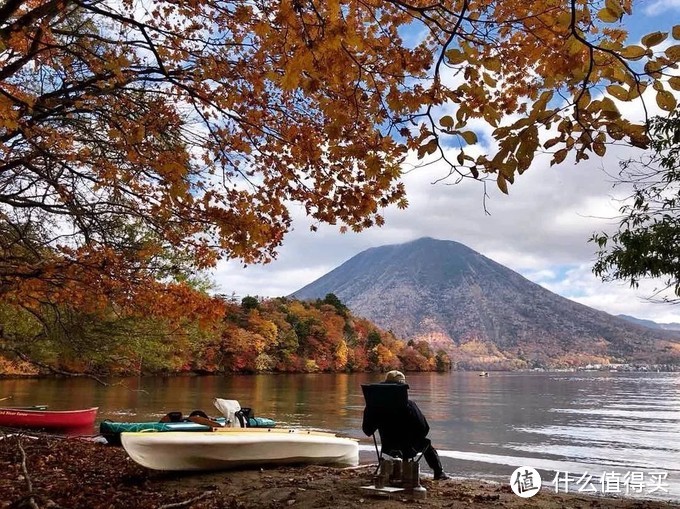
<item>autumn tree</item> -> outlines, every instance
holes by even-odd
[[[437,2],[373,0],[299,1],[150,2],[141,8],[135,3],[79,0],[10,0],[0,8],[1,73],[0,132],[4,146],[0,197],[4,219],[17,231],[32,221],[45,226],[45,242],[62,259],[112,265],[125,252],[134,260],[149,261],[162,245],[186,254],[194,266],[207,267],[226,254],[248,262],[269,260],[290,224],[286,201],[300,201],[314,219],[360,228],[382,223],[378,208],[405,200],[399,180],[401,159],[408,148],[423,156],[440,151],[449,136],[463,147],[477,138],[466,126],[477,117],[494,127],[498,150],[472,161],[462,148],[451,171],[496,174],[500,185],[527,169],[539,147],[539,128],[557,127],[559,135],[542,145],[554,149],[557,162],[573,149],[581,160],[590,152],[603,153],[608,140],[624,140],[635,145],[646,145],[645,128],[622,117],[614,101],[595,92],[601,86],[618,100],[632,100],[653,84],[659,106],[670,111],[676,106],[672,92],[680,84],[670,71],[680,56],[680,45],[654,51],[669,35],[660,31],[643,38],[641,45],[628,45],[622,21],[632,14],[632,0],[504,2],[466,0]],[[30,263],[15,263],[5,277],[15,278],[28,273]],[[416,44],[406,44],[400,33],[424,33]],[[438,115],[438,106],[454,107],[455,115]],[[518,115],[518,120],[501,126],[503,115]],[[136,225],[144,234],[130,237],[128,225]],[[680,27],[674,27],[673,38],[680,38]]]
[[[333,293],[327,293],[322,302],[329,305],[333,306],[341,315],[346,315],[349,311],[346,305],[342,303],[342,301]]]
[[[435,356],[435,369],[440,372],[449,371],[452,369],[452,364],[451,360],[449,356],[446,351],[439,349]]]
[[[680,303],[680,261],[678,257],[678,246],[680,242],[680,113],[676,112],[669,117],[655,117],[650,124],[651,138],[651,152],[638,159],[632,159],[622,162],[617,185],[631,185],[633,193],[621,209],[622,216],[617,231],[613,234],[602,233],[594,235],[592,239],[600,248],[593,271],[605,280],[624,280],[637,287],[642,278],[661,278],[664,287],[657,289],[657,299],[676,303]],[[673,297],[664,296],[665,290],[671,290]]]
[[[255,297],[249,296],[247,296],[242,299],[241,303],[241,307],[245,310],[249,310],[258,309],[259,307],[259,300]]]
[[[380,334],[377,330],[372,330],[368,333],[367,337],[366,344],[369,349],[372,349],[376,347],[382,343],[382,339]]]
[[[680,80],[672,71],[680,56],[679,26],[644,36],[639,44],[629,44],[624,22],[632,13],[632,0],[445,0],[437,3],[424,0],[235,0],[179,2],[152,0],[141,4],[127,0],[6,0],[0,7],[0,229],[9,236],[0,240],[0,298],[13,305],[37,309],[40,303],[68,303],[91,312],[112,307],[128,313],[219,315],[218,303],[184,285],[181,276],[210,267],[225,256],[249,263],[270,261],[291,225],[289,203],[299,203],[313,220],[358,230],[383,223],[381,208],[408,204],[400,180],[402,159],[412,151],[426,163],[438,157],[448,162],[451,176],[495,179],[502,191],[529,167],[538,151],[551,150],[556,164],[573,151],[577,161],[603,154],[611,141],[646,147],[648,139],[644,124],[624,118],[615,101],[636,101],[649,88],[661,110],[673,111]],[[495,146],[475,157],[468,146],[478,142],[471,121],[491,125]]]

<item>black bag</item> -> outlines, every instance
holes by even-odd
[[[166,415],[161,418],[159,422],[182,422],[183,420],[183,416],[182,412],[176,411],[171,411],[173,412],[168,412]]]
[[[236,418],[238,418],[242,428],[246,428],[250,427],[250,418],[255,418],[254,413],[251,408],[244,407],[235,413]]]

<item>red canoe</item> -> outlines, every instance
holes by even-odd
[[[92,433],[94,430],[94,424],[98,407],[94,407],[88,409],[65,411],[39,410],[34,410],[15,408],[0,408],[0,426],[16,428],[24,428],[37,429],[56,432],[73,433]]]

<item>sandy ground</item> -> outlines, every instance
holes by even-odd
[[[351,469],[338,469],[316,466],[263,469],[195,474],[172,474],[149,471],[131,461],[123,449],[77,439],[60,439],[48,437],[9,436],[0,433],[0,508],[96,509],[100,508],[143,509],[302,508],[373,508],[386,509],[410,507],[459,508],[608,509],[645,509],[680,508],[680,504],[627,498],[593,497],[577,494],[556,494],[545,488],[537,495],[529,499],[522,499],[513,494],[509,486],[470,480],[455,479],[437,482],[425,477],[422,482],[427,491],[425,500],[410,501],[402,495],[374,495],[362,490],[362,486],[372,484],[373,467],[366,465]]]

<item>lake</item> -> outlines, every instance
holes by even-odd
[[[416,401],[430,422],[432,443],[438,449],[447,472],[454,475],[507,483],[516,467],[529,466],[539,470],[545,489],[590,492],[680,500],[680,373],[579,372],[575,373],[492,373],[486,378],[474,373],[407,373],[411,399]],[[217,415],[211,401],[214,396],[239,400],[242,406],[252,407],[256,415],[274,418],[282,425],[312,427],[361,439],[361,461],[372,462],[376,457],[372,439],[363,436],[360,428],[364,403],[360,384],[383,380],[380,374],[304,374],[215,377],[131,378],[112,380],[107,387],[89,379],[41,380],[0,380],[0,398],[11,396],[11,405],[48,404],[53,410],[99,406],[98,420],[138,421],[157,420],[172,409],[187,413],[198,408]]]

